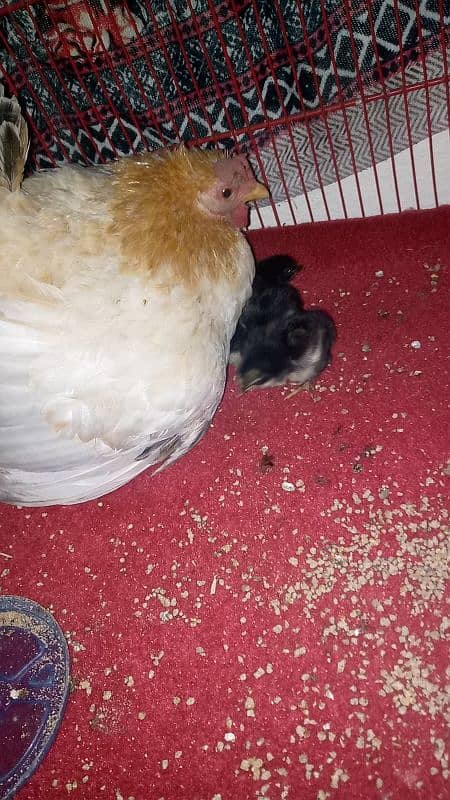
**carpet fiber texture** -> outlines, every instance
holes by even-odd
[[[442,800],[448,796],[446,633],[449,623],[444,604],[448,558],[448,340],[450,208],[389,217],[256,232],[250,236],[257,256],[289,252],[305,266],[296,282],[308,305],[319,305],[331,312],[339,329],[334,361],[311,393],[274,389],[238,395],[231,375],[224,401],[207,436],[185,459],[155,478],[148,473],[104,500],[77,507],[30,510],[0,507],[0,591],[26,596],[50,608],[66,633],[71,653],[73,689],[57,741],[39,770],[19,794],[20,800],[69,797],[102,800]]]

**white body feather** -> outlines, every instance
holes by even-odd
[[[0,223],[2,234],[0,269],[0,501],[28,505],[68,504],[87,500],[114,490],[153,464],[172,461],[186,453],[207,428],[223,393],[230,340],[243,306],[250,293],[254,266],[252,254],[243,236],[238,237],[235,256],[239,280],[231,287],[228,281],[203,282],[195,290],[182,285],[161,287],[157,273],[145,277],[121,272],[116,241],[106,233],[112,179],[106,170],[69,168],[33,176],[24,183],[23,192],[13,194],[0,189]]]

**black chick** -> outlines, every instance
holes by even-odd
[[[299,270],[297,263],[288,256],[277,256],[257,263],[252,294],[241,315],[231,346],[230,362],[237,366],[237,379],[243,392],[253,388],[283,385],[289,382],[302,385],[314,380],[331,361],[331,351],[336,338],[336,330],[332,319],[326,312],[319,310],[305,310],[300,293],[288,282]]]
[[[253,286],[253,290],[258,289],[259,286],[279,286],[286,284],[301,270],[301,266],[291,257],[286,255],[276,255],[260,261],[256,263],[256,271]]]

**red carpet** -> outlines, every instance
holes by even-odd
[[[158,477],[143,476],[110,497],[79,507],[38,511],[1,507],[0,550],[1,592],[27,596],[50,608],[69,637],[74,690],[58,737],[43,765],[20,793],[18,799],[157,800],[438,800],[448,796],[445,715],[446,625],[444,598],[447,560],[448,343],[450,208],[435,211],[254,233],[252,239],[258,257],[283,252],[297,256],[305,268],[298,280],[307,304],[320,304],[333,314],[339,331],[334,363],[311,394],[301,393],[287,400],[287,391],[274,389],[237,396],[231,380],[213,428],[192,454]]]

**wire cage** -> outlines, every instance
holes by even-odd
[[[450,201],[450,98],[448,56],[450,0],[205,0],[47,0],[4,2],[0,10],[0,79],[7,93],[16,95],[28,120],[32,138],[30,169],[49,168],[65,162],[95,164],[140,151],[172,146],[183,141],[199,146],[228,148],[249,153],[255,170],[271,188],[271,201],[255,211],[251,223],[256,227],[396,212],[409,208],[437,206]]]

